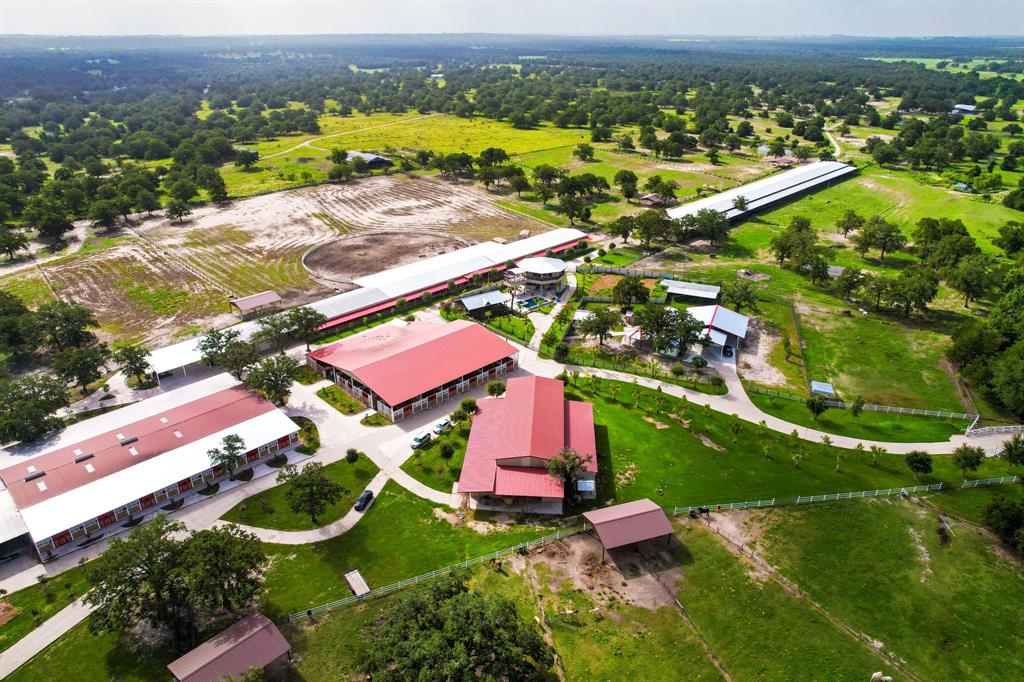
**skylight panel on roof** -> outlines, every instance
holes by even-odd
[[[86,463],[84,467],[87,472],[92,474],[95,470],[94,466],[90,463]]]
[[[40,492],[47,490],[47,486],[45,482],[46,481],[37,481],[36,485]]]

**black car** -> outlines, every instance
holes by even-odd
[[[374,495],[371,490],[364,490],[359,496],[354,506],[355,511],[363,512],[370,504]]]

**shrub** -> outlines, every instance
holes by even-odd
[[[489,396],[501,396],[505,391],[506,387],[505,382],[499,380],[490,382],[486,386],[486,390]]]
[[[616,244],[613,242],[608,245],[608,249],[609,251],[614,249],[616,248]]]
[[[718,375],[713,375],[710,380],[711,385],[716,387],[720,387],[724,385],[724,379]]]
[[[463,411],[468,414],[475,414],[477,411],[477,401],[472,398],[466,398],[461,401],[460,407]]]
[[[696,368],[703,368],[708,366],[707,360],[701,356],[695,356],[691,361],[691,365]]]
[[[686,374],[687,370],[682,364],[673,364],[670,368],[670,372],[673,376],[678,378]]]
[[[583,257],[583,261],[586,263],[590,263],[591,261],[591,256],[589,255],[587,255]]]
[[[605,249],[601,248],[602,249],[599,249],[597,253],[599,257],[606,255],[606,253]]]
[[[562,342],[557,345],[555,350],[554,359],[558,362],[564,362],[568,361],[570,349],[567,343]]]

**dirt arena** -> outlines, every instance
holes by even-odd
[[[304,262],[306,268],[316,279],[344,284],[361,277],[375,273],[383,269],[395,267],[426,258],[450,252],[465,246],[464,241],[438,234],[402,232],[368,232],[340,238],[317,247],[306,255]]]

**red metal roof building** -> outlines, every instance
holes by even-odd
[[[673,530],[670,522],[663,509],[647,498],[586,512],[582,516],[593,526],[604,548],[608,550],[627,545],[672,534]]]
[[[420,323],[382,325],[316,350],[306,355],[310,365],[355,398],[394,422],[421,411],[505,374],[516,366],[519,351],[503,339],[480,325],[466,320],[457,320],[443,325]]]
[[[129,525],[226,474],[221,468],[212,466],[208,453],[230,432],[241,436],[247,447],[245,462],[249,465],[297,445],[297,426],[270,402],[240,384],[229,375],[222,374],[74,425],[57,436],[54,446],[0,471],[0,478],[44,561],[123,529]]]
[[[509,379],[504,397],[483,400],[478,403],[478,414],[474,417],[457,492],[469,496],[484,506],[519,506],[537,512],[541,510],[559,514],[564,493],[562,481],[548,473],[547,462],[566,449],[572,449],[586,460],[586,472],[581,478],[590,482],[596,478],[597,456],[592,404],[564,399],[564,384],[558,380],[540,377],[522,377]]]
[[[171,663],[167,667],[176,682],[219,682],[229,679],[239,679],[247,672],[255,668],[262,669],[290,654],[290,645],[273,623],[264,614],[256,613],[244,618]]]

